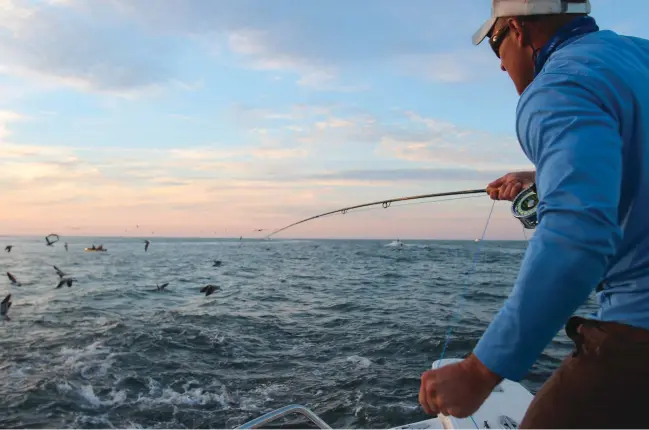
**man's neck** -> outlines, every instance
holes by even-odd
[[[548,16],[532,24],[532,32],[531,37],[534,47],[539,48],[544,46],[565,26],[579,16],[587,16],[583,14],[571,14],[569,15],[563,14],[561,15],[554,15]]]

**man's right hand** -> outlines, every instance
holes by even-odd
[[[511,172],[501,177],[490,183],[487,187],[487,191],[492,200],[507,200],[511,201],[525,188],[529,187],[535,180],[535,171],[529,171],[527,172]]]

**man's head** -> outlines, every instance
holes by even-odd
[[[586,15],[590,13],[590,0],[492,0],[492,15],[474,35],[473,40],[474,45],[479,45],[486,36],[494,52],[501,61],[501,70],[507,71],[514,84],[519,95],[524,91],[534,78],[534,52],[542,48],[549,39],[565,24],[579,15]]]

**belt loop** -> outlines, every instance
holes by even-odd
[[[575,343],[575,348],[572,354],[573,357],[577,357],[581,351],[584,340],[584,336],[578,332],[579,327],[585,322],[585,319],[577,316],[572,316],[567,322],[565,327],[565,331],[568,337],[572,339]]]

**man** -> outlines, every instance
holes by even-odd
[[[529,244],[513,291],[469,357],[459,363],[423,373],[419,399],[426,413],[466,417],[475,412],[503,378],[517,381],[523,378],[563,325],[577,346],[536,395],[520,425],[524,428],[646,428],[649,422],[645,415],[649,382],[649,41],[600,30],[591,16],[589,1],[533,0],[493,0],[491,17],[474,36],[474,45],[486,38],[519,92],[516,126],[520,146],[536,168],[536,172],[511,173],[491,183],[488,190],[492,198],[509,200],[534,180],[540,200],[538,207],[539,224]],[[585,319],[572,316],[595,289],[600,306],[597,314]]]

